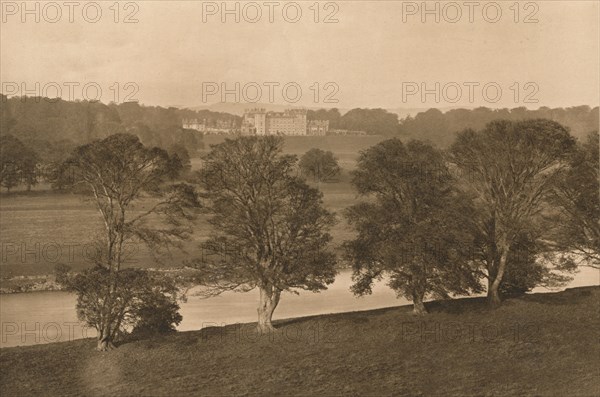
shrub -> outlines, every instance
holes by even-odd
[[[172,331],[181,322],[182,318],[178,311],[179,307],[177,303],[177,289],[173,281],[161,275],[153,274],[146,270],[129,268],[118,271],[112,271],[101,265],[97,265],[78,274],[71,274],[67,266],[57,266],[56,271],[56,280],[68,290],[77,293],[77,303],[76,307],[79,319],[98,331],[98,350],[105,350],[113,347],[112,342],[122,338],[133,330],[147,334],[151,333]]]

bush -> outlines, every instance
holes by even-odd
[[[63,265],[56,268],[56,280],[67,289],[77,294],[77,303],[76,307],[79,319],[98,331],[99,350],[105,350],[111,347],[112,341],[116,341],[133,331],[144,334],[159,333],[173,331],[182,320],[177,302],[177,289],[173,281],[161,275],[154,274],[142,269],[136,269],[130,268],[112,272],[102,265],[97,265],[78,274],[69,273],[69,268]]]
[[[132,333],[137,335],[162,334],[174,332],[177,325],[182,321],[182,317],[178,312],[180,307],[175,300],[159,291],[155,291],[145,296],[140,305],[136,307],[134,315],[138,319]]]
[[[556,270],[569,271],[573,271],[572,266],[565,264],[563,259],[552,257],[540,243],[536,243],[535,237],[526,233],[523,233],[518,236],[516,243],[514,243],[509,254],[506,271],[499,289],[503,296],[515,296],[522,295],[530,291],[536,287],[546,287],[550,288],[562,286],[572,278],[568,276],[553,272],[549,266],[554,265]]]

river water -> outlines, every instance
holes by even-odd
[[[75,309],[76,297],[71,293],[51,291],[0,295],[0,312],[1,324],[0,347],[4,347],[59,342],[95,336],[95,330],[84,327],[77,319]],[[299,295],[284,293],[274,315],[274,319],[279,319],[331,313],[366,310],[408,304],[407,300],[397,298],[394,293],[383,283],[376,284],[372,295],[356,298],[349,290],[351,283],[351,272],[346,270],[339,273],[334,283],[325,291],[314,293],[301,291]],[[258,302],[258,291],[253,291],[246,293],[227,292],[217,297],[205,299],[195,296],[189,296],[187,302],[180,303],[183,320],[177,329],[181,331],[195,330],[210,326],[250,322],[256,321],[256,309]],[[590,285],[598,285],[600,281],[600,274],[598,270],[583,268],[566,288]],[[547,292],[547,289],[539,288],[533,292]]]

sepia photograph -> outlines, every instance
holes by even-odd
[[[391,0],[202,1],[198,0],[0,0],[0,393],[1,397],[57,396],[108,397],[201,396],[600,397],[600,0],[401,1]]]

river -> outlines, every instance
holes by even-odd
[[[76,297],[71,293],[51,291],[0,295],[0,307],[1,329],[0,347],[6,347],[50,343],[95,336],[95,331],[84,327],[77,319],[75,308]],[[298,295],[284,292],[273,318],[279,319],[331,313],[366,310],[408,304],[407,300],[398,298],[383,282],[376,284],[371,295],[360,297],[354,297],[349,290],[351,283],[351,272],[346,270],[339,273],[335,282],[326,290],[319,293],[303,292]],[[258,301],[258,291],[253,291],[246,293],[227,292],[217,297],[205,299],[195,296],[189,296],[187,302],[180,303],[183,320],[177,329],[181,331],[197,330],[207,326],[223,325],[256,321],[256,309]],[[598,270],[583,267],[567,287],[574,287],[600,284],[600,274]],[[545,289],[538,288],[533,292],[549,292]]]

